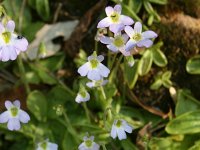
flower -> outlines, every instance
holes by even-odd
[[[81,90],[77,95],[75,99],[76,102],[79,103],[89,101],[90,97],[89,93],[85,90]]]
[[[29,115],[24,111],[20,109],[20,102],[19,100],[15,100],[12,104],[11,101],[6,100],[8,101],[5,102],[5,106],[7,109],[7,111],[3,112],[0,116],[0,123],[4,123],[8,122],[7,126],[9,130],[19,130],[21,126],[20,127],[20,122],[24,123],[28,123],[28,122],[30,119]]]
[[[88,62],[87,62],[81,66],[78,70],[78,73],[82,76],[86,76],[87,74],[88,79],[93,80],[99,80],[103,78],[104,77],[108,77],[108,76],[110,72],[110,70],[105,66],[101,63],[104,59],[104,56],[101,55],[97,56],[95,51],[91,56],[88,57]]]
[[[104,34],[107,34],[107,29],[105,28],[100,28],[99,30],[98,28],[96,35],[95,34],[95,39],[96,41],[100,41],[100,39],[103,35],[104,37]]]
[[[113,52],[118,52],[120,51],[124,56],[128,56],[131,55],[131,52],[127,51],[125,51],[125,45],[128,40],[128,38],[129,38],[127,34],[122,34],[121,36],[121,33],[117,33],[119,34],[115,34],[113,39],[113,37],[102,36],[100,39],[100,42],[107,45],[107,48]]]
[[[45,140],[45,141],[38,143],[37,148],[37,150],[57,150],[58,149],[58,145],[54,143],[48,142],[48,140]]]
[[[128,35],[130,38],[128,42],[126,44],[126,51],[128,51],[135,47],[135,46],[140,47],[146,47],[146,48],[150,47],[153,43],[150,39],[151,38],[156,38],[157,36],[158,35],[154,32],[150,30],[143,32],[142,31],[142,24],[140,22],[136,22],[134,26],[134,30],[132,27],[128,26],[126,26],[124,30],[125,30],[125,31]]]
[[[91,82],[87,82],[86,85],[90,88],[96,87],[103,86],[106,84],[107,84],[108,80],[104,80],[103,78],[100,80],[96,80],[98,81],[92,80]]]
[[[11,60],[15,60],[21,51],[26,51],[28,46],[28,42],[25,38],[14,33],[15,23],[15,22],[11,20],[9,21],[8,21],[6,26],[2,26],[4,25],[1,23],[0,24],[0,60],[5,62],[6,61]]]
[[[98,23],[97,28],[100,28],[109,27],[110,31],[113,31],[111,32],[116,33],[122,30],[123,30],[126,25],[131,25],[135,22],[129,17],[124,15],[121,15],[121,9],[122,11],[121,5],[115,5],[114,8],[109,6],[105,8],[105,10],[107,17],[103,19]]]
[[[86,136],[83,138],[84,142],[79,145],[78,149],[81,150],[99,150],[100,146],[94,142],[94,136],[88,137]]]
[[[125,120],[119,119],[120,120],[115,120],[112,126],[111,133],[110,133],[112,138],[115,139],[118,135],[119,140],[122,140],[127,138],[126,133],[124,132],[131,133],[132,133],[133,128],[129,125],[128,124]]]

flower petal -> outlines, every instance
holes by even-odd
[[[14,130],[19,130],[21,126],[20,127],[20,123],[18,119],[16,118],[13,118],[9,119],[7,126],[9,130],[13,131]]]
[[[89,78],[87,79],[94,80],[100,80],[101,79],[100,72],[99,74],[98,70],[95,69],[94,71],[94,69],[89,71],[87,77]]]
[[[118,48],[116,47],[112,44],[111,45],[107,45],[107,48],[112,51],[114,52],[118,52]]]
[[[13,103],[16,107],[20,108],[20,101],[19,100],[15,100]]]
[[[6,28],[9,32],[14,32],[15,26],[15,22],[13,20],[9,20],[7,23]]]
[[[94,87],[94,82],[87,82],[86,85],[87,86],[90,88]]]
[[[122,140],[127,138],[126,134],[124,130],[125,129],[119,128],[118,127],[117,132],[119,140]]]
[[[109,28],[109,30],[113,32],[114,33],[115,33],[119,32],[123,30],[125,26],[121,23],[117,24],[111,24]]]
[[[99,150],[100,146],[96,143],[94,142],[92,150]]]
[[[10,57],[10,51],[7,46],[6,46],[2,48],[1,56],[1,60],[4,62],[8,61]]]
[[[124,43],[126,43],[128,41],[129,37],[125,32],[123,35],[122,33],[123,40],[124,38]]]
[[[85,146],[84,142],[80,144],[78,148],[80,150],[86,150],[85,147]]]
[[[100,63],[101,62],[104,60],[104,56],[103,55],[99,55],[98,57],[97,55],[97,59]]]
[[[124,50],[126,49],[119,49],[121,53],[125,56],[130,56],[131,54],[131,52],[129,51]]]
[[[119,5],[115,5],[114,7],[114,11],[115,11],[119,14],[121,14],[121,9],[122,11],[121,5],[117,4]]]
[[[146,40],[143,40],[137,43],[137,46],[140,47],[144,47],[148,48],[154,43],[150,40],[148,39],[144,39]]]
[[[110,71],[107,67],[100,63],[98,67],[100,75],[104,77],[108,77],[108,76],[110,72]]]
[[[129,51],[134,47],[136,46],[136,42],[131,39],[126,43],[126,45],[125,50],[128,51]]]
[[[130,26],[126,26],[124,30],[125,30],[126,34],[131,38],[133,37],[134,33],[134,29]]]
[[[9,46],[8,48],[10,52],[9,53],[9,59],[11,60],[15,60],[17,57],[17,53],[14,47],[13,46]]]
[[[76,102],[78,103],[82,102],[82,98],[80,94],[77,94],[76,98],[75,99]]]
[[[112,42],[111,38],[106,36],[101,36],[100,38],[100,42],[104,44],[111,44]]]
[[[28,113],[24,112],[26,111],[20,110],[19,113],[19,120],[23,123],[28,123],[29,119],[30,121],[30,115],[29,117]]]
[[[4,27],[2,23],[0,23],[0,34],[4,31]]]
[[[58,149],[58,145],[54,143],[48,142],[48,149],[51,150],[57,150]]]
[[[105,8],[105,11],[107,16],[111,16],[114,11],[115,10],[111,7],[109,6]]]
[[[121,23],[123,23],[125,25],[132,25],[134,23],[133,19],[127,16],[123,15],[120,16]]]
[[[112,126],[111,133],[110,134],[113,139],[115,139],[117,136],[117,131],[115,126],[113,124]]]
[[[151,31],[146,31],[142,33],[142,36],[144,39],[155,38],[158,36],[155,32]]]
[[[9,118],[10,118],[9,111],[7,111],[3,112],[0,116],[0,123],[4,123],[8,122]]]
[[[13,105],[11,101],[7,100],[6,99],[5,104],[6,109],[10,109]]]
[[[98,23],[97,28],[104,28],[109,26],[113,23],[111,22],[109,17],[107,17],[103,19]]]
[[[124,126],[124,130],[128,133],[132,133],[133,128],[127,124]]]
[[[88,61],[87,63],[83,64],[80,68],[79,66],[78,73],[82,76],[86,76],[88,73],[90,69],[90,65]]]
[[[26,38],[22,37],[21,39],[16,38],[14,41],[14,47],[19,50],[22,51],[26,51],[28,46],[28,42]]]
[[[134,26],[134,31],[137,33],[141,33],[142,31],[142,24],[140,22],[136,22]]]

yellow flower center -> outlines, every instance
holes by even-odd
[[[11,34],[10,32],[3,32],[2,35],[2,37],[6,44],[10,42]]]
[[[97,67],[99,63],[96,59],[92,59],[91,61],[90,59],[90,64],[92,69],[97,68]]]
[[[142,38],[141,34],[139,33],[135,33],[132,38],[132,39],[136,41],[140,41]]]
[[[120,15],[116,12],[113,12],[110,17],[113,23],[117,23],[119,20]]]
[[[121,127],[122,123],[119,119],[116,124],[116,125],[118,128]]]
[[[17,107],[14,107],[10,108],[11,115],[14,117],[16,117],[18,113],[18,108]]]
[[[124,41],[123,37],[119,35],[120,36],[117,36],[114,38],[114,42],[113,43],[116,47],[120,47],[124,45]]]
[[[94,141],[88,140],[87,141],[86,139],[85,144],[87,147],[91,147],[93,142]]]
[[[78,93],[82,96],[81,97],[85,98],[87,94],[86,93],[85,91],[81,91]]]

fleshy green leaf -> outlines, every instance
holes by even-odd
[[[121,144],[123,148],[123,150],[138,150],[138,148],[128,139],[120,141]]]
[[[40,92],[35,90],[36,91],[31,92],[28,96],[27,101],[27,106],[28,108],[35,117],[40,121],[44,121],[46,120],[47,110],[47,103],[46,98],[43,94],[43,93]]]
[[[156,4],[164,5],[167,4],[168,0],[150,0],[148,1]]]
[[[187,134],[200,133],[200,110],[196,110],[198,111],[194,111],[186,113],[185,113],[170,121],[167,125],[165,129],[168,132],[166,133],[173,134]]]
[[[160,67],[162,67],[166,66],[168,62],[166,57],[162,51],[158,49],[152,49],[153,55],[153,60],[156,65]]]
[[[175,110],[175,115],[178,116],[189,111],[192,111],[200,109],[200,102],[193,97],[189,91],[185,90],[179,90],[178,93],[177,98],[177,102]]]
[[[142,1],[140,0],[129,0],[128,6],[129,6],[131,10],[132,8],[134,12],[137,13],[140,11],[142,5]]]
[[[150,89],[155,90],[159,89],[162,85],[162,80],[159,79],[155,81],[150,87]]]
[[[152,65],[153,57],[152,59],[152,54],[150,50],[146,50],[146,51],[143,55],[143,56],[139,61],[138,67],[138,71],[139,75],[143,76],[147,74],[150,70]]]
[[[134,65],[132,66],[134,67],[130,67],[127,63],[124,63],[124,71],[125,79],[130,89],[134,89],[133,88],[135,85],[137,81],[138,77],[138,70],[137,72],[138,68],[138,62],[140,62],[136,60]]]
[[[193,74],[200,74],[200,55],[198,55],[194,57],[190,59],[189,59],[186,65],[186,69],[188,73]]]
[[[48,20],[49,16],[50,16],[49,1],[50,0],[36,0],[36,9],[41,18],[45,19],[43,20]]]

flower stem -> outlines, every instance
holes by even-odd
[[[79,139],[78,141],[77,136],[78,135],[72,126],[68,117],[67,113],[64,111],[63,110],[63,115],[65,119],[67,125],[67,129],[69,133],[73,136],[77,144],[78,142],[79,144]]]
[[[17,61],[19,69],[21,75],[21,79],[25,87],[27,95],[28,93],[29,95],[30,91],[31,91],[26,78],[25,73],[26,73],[25,70],[22,59],[21,55],[19,55]]]
[[[103,86],[100,87],[101,91],[102,94],[104,99],[106,100],[106,96]]]
[[[85,110],[87,118],[89,122],[90,123],[91,123],[90,114],[90,113],[87,107],[86,103],[83,103],[83,106]]]
[[[106,146],[105,145],[105,144],[102,145],[103,149],[103,150],[107,150]]]
[[[97,54],[98,51],[98,41],[95,40],[94,51],[96,51]]]

